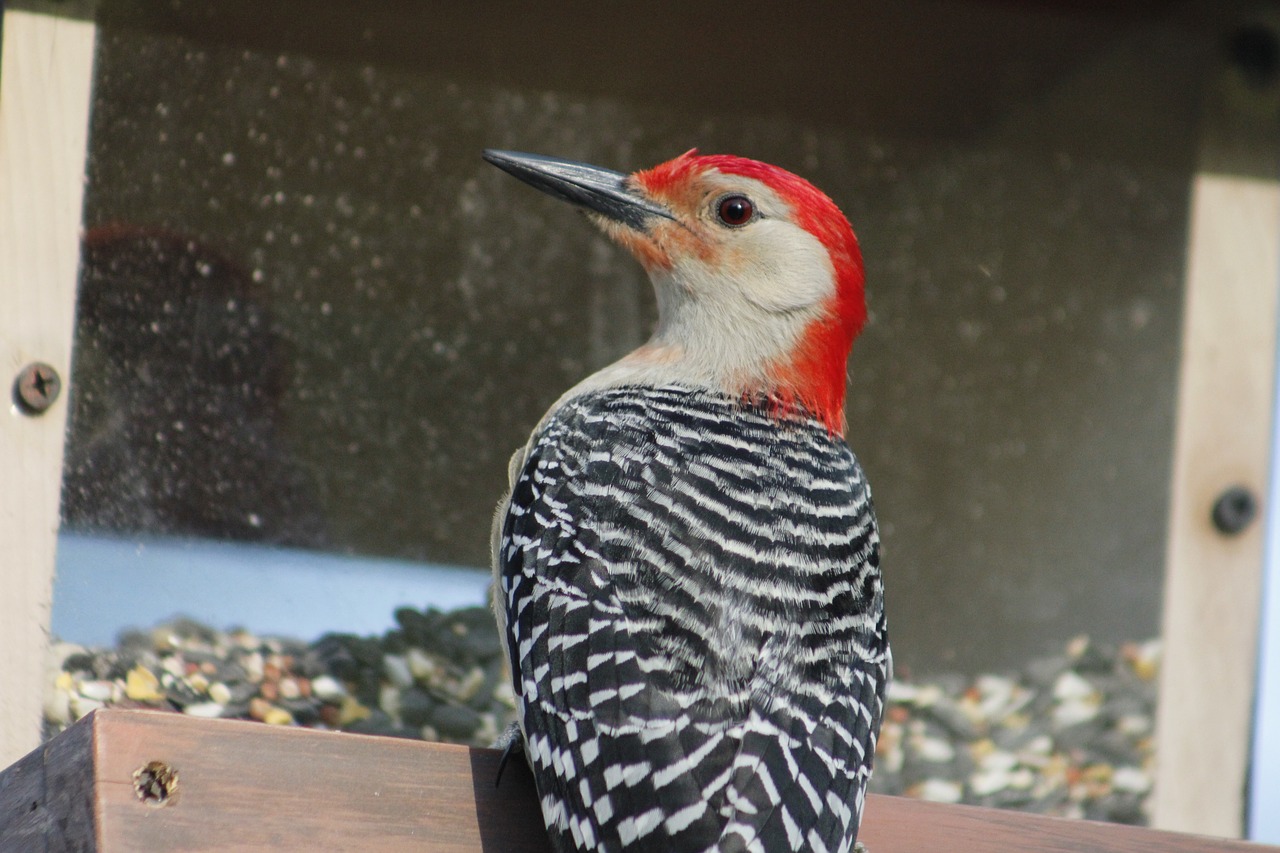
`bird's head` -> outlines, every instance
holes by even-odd
[[[543,191],[586,208],[605,233],[630,250],[648,272],[658,296],[659,322],[651,341],[599,375],[603,384],[675,381],[766,401],[779,415],[805,410],[835,433],[843,432],[847,357],[866,317],[862,260],[855,234],[835,203],[807,181],[778,167],[736,156],[687,153],[658,166],[629,175],[574,162],[515,152],[485,151],[485,159]]]

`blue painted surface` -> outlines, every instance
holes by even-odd
[[[489,572],[475,569],[204,540],[124,539],[64,532],[59,535],[52,621],[53,635],[66,641],[95,645],[111,645],[122,628],[148,628],[175,615],[186,615],[217,628],[241,626],[254,632],[311,640],[330,630],[375,635],[395,626],[393,612],[397,606],[452,608],[486,603]]]
[[[1258,659],[1257,695],[1255,710],[1248,806],[1247,837],[1260,842],[1280,845],[1280,410],[1273,413],[1270,480],[1265,512],[1266,529]],[[1280,378],[1280,355],[1277,356],[1276,376]],[[1280,405],[1280,387],[1272,406]],[[1212,731],[1205,736],[1216,736]]]

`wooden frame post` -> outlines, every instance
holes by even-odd
[[[1164,657],[1157,712],[1156,774],[1153,824],[1162,828],[1235,837],[1242,835],[1254,693],[1264,536],[1261,511],[1239,531],[1213,523],[1213,508],[1230,487],[1240,487],[1258,503],[1266,496],[1275,388],[1277,289],[1280,282],[1280,89],[1275,80],[1252,79],[1247,68],[1228,64],[1207,86],[1200,169],[1193,182],[1163,610]]]
[[[81,213],[95,27],[90,22],[10,10],[4,14],[0,82],[0,385],[4,394],[0,414],[0,623],[0,767],[15,760],[40,743],[44,669],[59,507],[62,454],[78,266]],[[58,375],[62,391],[51,407],[37,415],[19,405],[13,387],[21,370],[36,361],[49,365]]]

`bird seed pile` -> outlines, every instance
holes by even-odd
[[[378,638],[330,633],[311,643],[235,631],[223,632],[185,619],[123,634],[114,648],[88,648],[58,642],[51,648],[44,712],[47,737],[95,709],[107,706],[165,709],[200,717],[217,717],[488,746],[515,716],[514,703],[491,611],[476,607],[447,612],[397,609],[398,628]],[[1062,654],[1032,662],[1015,674],[892,681],[871,787],[874,792],[1145,825],[1152,782],[1154,709],[1160,648],[1153,642],[1109,648],[1082,637],[1072,641]]]

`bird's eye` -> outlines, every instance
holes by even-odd
[[[744,225],[752,219],[755,213],[754,206],[750,200],[744,196],[738,195],[731,195],[720,200],[717,205],[717,215],[721,222],[728,226],[735,227]]]

